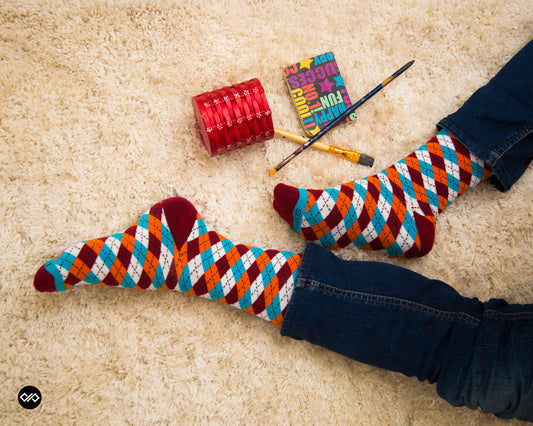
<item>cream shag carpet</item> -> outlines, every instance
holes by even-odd
[[[473,91],[488,81],[533,35],[533,3],[529,1],[290,1],[81,1],[4,1],[0,7],[0,320],[0,415],[4,424],[480,424],[500,424],[494,416],[451,406],[439,398],[433,385],[357,363],[307,343],[281,337],[275,326],[224,305],[171,292],[143,292],[90,286],[59,294],[39,294],[32,288],[33,275],[41,264],[72,243],[124,230],[153,203],[176,194],[191,199],[211,227],[236,242],[263,247],[300,251],[305,244],[272,210],[272,190],[278,182],[319,189],[376,172],[412,152],[432,135],[439,119],[456,110]],[[332,132],[325,140],[376,157],[372,170],[321,152],[308,151],[270,179],[267,171],[298,146],[279,138],[211,159],[197,135],[191,102],[193,95],[257,77],[264,85],[277,127],[296,132],[302,131],[283,79],[283,66],[333,50],[353,101],[410,59],[417,60],[412,68],[361,108],[354,123]],[[447,282],[466,296],[506,298],[510,302],[533,303],[532,195],[533,175],[531,168],[510,192],[503,194],[484,183],[450,206],[439,220],[434,250],[424,259],[403,261],[349,247],[336,253],[344,259],[375,260],[394,263]],[[43,403],[33,411],[21,409],[16,396],[24,385],[34,385],[42,391]]]

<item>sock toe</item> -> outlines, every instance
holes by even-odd
[[[293,212],[299,198],[299,192],[297,188],[280,183],[275,187],[274,192],[273,207],[282,218],[292,227],[294,224],[294,217]]]
[[[45,265],[42,265],[37,272],[34,278],[34,285],[35,289],[41,292],[53,292],[57,291],[55,284],[55,280],[52,274],[51,274],[46,270]]]

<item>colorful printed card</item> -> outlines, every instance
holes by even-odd
[[[313,136],[352,105],[340,71],[338,67],[333,52],[329,52],[301,61],[285,68],[285,76],[291,95],[305,131],[309,136]],[[338,124],[345,124],[354,120],[356,116],[355,112]]]

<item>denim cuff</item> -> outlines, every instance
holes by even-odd
[[[519,179],[528,167],[533,157],[533,41],[531,41],[508,62],[487,84],[476,91],[455,113],[451,114],[439,122],[438,127],[446,129],[470,151],[481,159],[492,169],[493,175],[490,180],[500,191],[507,191]]]
[[[531,147],[533,146],[533,122],[521,129],[508,140],[500,144],[494,141],[490,144],[482,132],[474,133],[470,134],[462,129],[461,126],[454,121],[454,116],[452,115],[440,121],[437,128],[446,130],[462,143],[470,152],[474,154],[482,160],[491,168],[492,174],[488,181],[490,183],[501,192],[507,192],[527,169],[531,161],[533,155]],[[497,151],[487,151],[488,146],[491,144],[497,148],[499,144],[508,148]]]
[[[302,297],[302,283],[305,282],[311,271],[312,270],[313,254],[318,247],[311,243],[308,243],[305,248],[302,254],[302,260],[298,272],[293,293],[286,312],[285,312],[281,326],[281,335],[291,337],[297,340],[301,340],[303,339],[292,335],[291,331],[295,316],[298,310]]]

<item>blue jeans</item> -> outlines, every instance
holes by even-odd
[[[305,248],[294,292],[283,321],[281,331],[282,335],[309,341],[358,361],[435,383],[439,395],[455,406],[477,407],[501,417],[533,421],[533,305],[509,305],[503,300],[491,300],[485,303],[463,297],[447,284],[427,278],[403,268],[383,263],[343,261],[320,247],[310,244]],[[442,120],[438,125],[447,129],[472,151],[490,165],[494,173],[493,182],[502,191],[508,190],[527,168],[533,156],[533,42],[529,42],[485,87],[476,92],[458,111]]]
[[[508,305],[504,300],[492,300],[484,304],[476,299],[466,299],[445,283],[427,278],[406,269],[385,263],[343,261],[330,252],[313,244],[308,244],[304,252],[294,292],[282,323],[281,334],[316,344],[355,360],[437,384],[438,394],[454,406],[465,405],[473,410],[479,406],[485,412],[493,413],[500,417],[533,420],[533,305]]]

